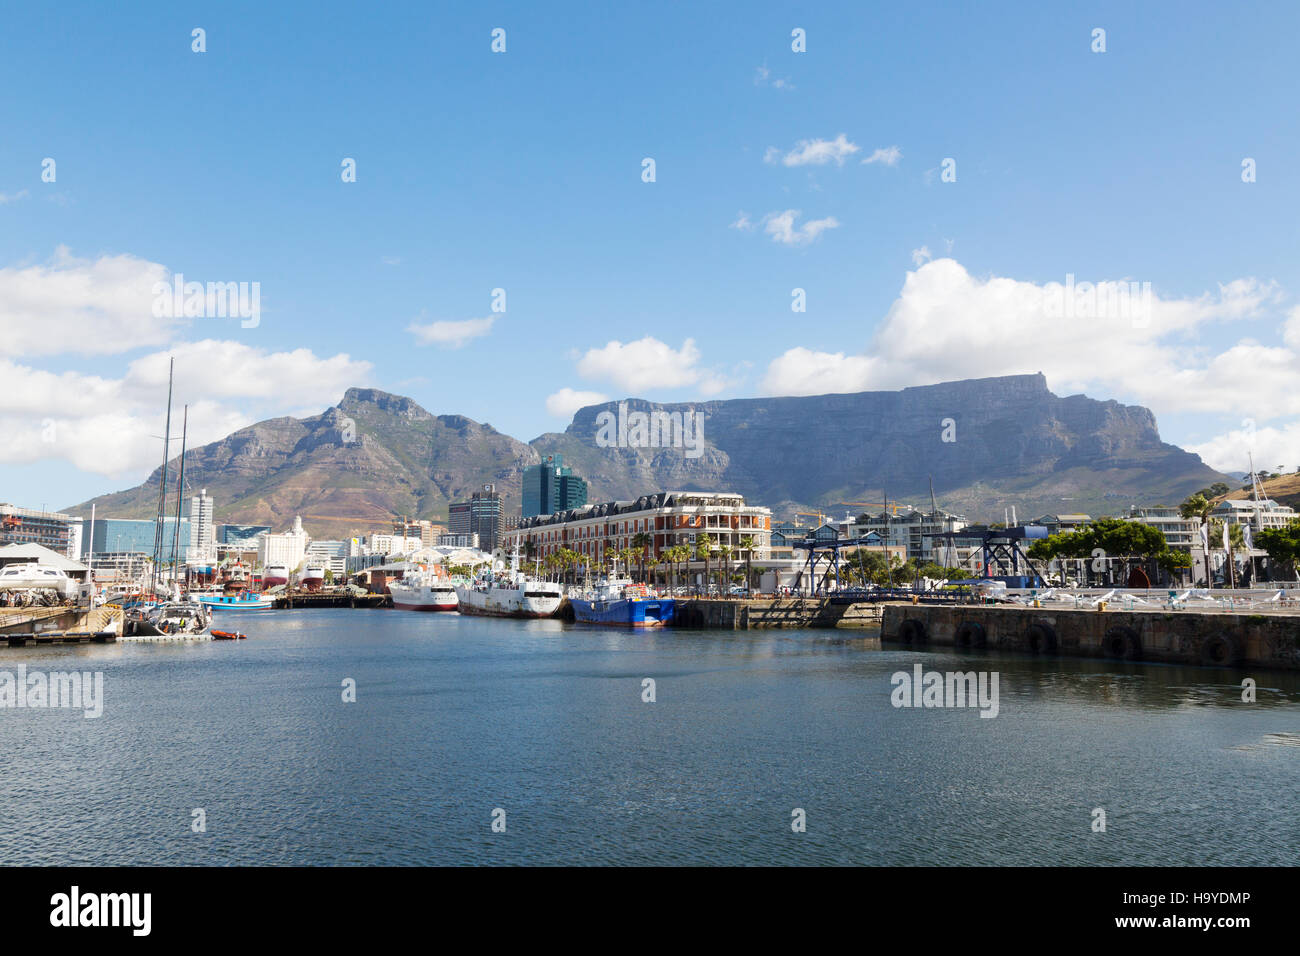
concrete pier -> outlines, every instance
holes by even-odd
[[[785,598],[764,600],[677,600],[673,625],[681,627],[736,629],[767,628],[877,628],[881,621],[881,605],[870,603],[838,603],[821,599]]]
[[[1118,610],[1038,608],[1001,605],[930,605],[888,604],[884,606],[881,640],[919,647],[997,648],[1045,655],[1059,655],[1216,666],[1300,670],[1300,613],[1225,613],[1220,611]]]

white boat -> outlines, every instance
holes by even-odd
[[[422,569],[404,574],[402,579],[388,582],[388,589],[396,609],[417,611],[456,611],[458,607],[458,595],[455,587],[448,579],[439,577],[430,571]]]
[[[210,638],[211,616],[206,607],[197,601],[166,601],[142,607],[130,616],[128,624],[132,637]]]
[[[205,606],[210,612],[219,610],[224,611],[249,611],[273,609],[275,597],[250,591],[228,592],[218,587],[202,591],[190,590],[188,597]]]
[[[282,585],[287,585],[289,580],[289,571],[286,565],[280,564],[271,564],[266,567],[263,573],[262,581],[264,590],[275,586]]]
[[[483,578],[469,584],[456,587],[458,610],[463,614],[524,618],[544,618],[553,616],[564,600],[563,590],[558,583],[537,580],[518,570],[519,555],[517,550],[512,556],[510,571],[500,577]]]
[[[81,585],[60,569],[34,562],[20,564],[16,563],[0,568],[0,591],[23,591],[52,590],[61,599],[67,600],[77,598]]]

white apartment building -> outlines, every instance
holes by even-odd
[[[366,539],[370,555],[403,555],[412,553],[421,549],[423,545],[420,536],[413,536],[378,533],[373,533]]]
[[[213,498],[207,495],[206,489],[202,489],[199,495],[190,498],[190,544],[187,554],[191,562],[210,562],[216,560],[216,529],[213,520]]]

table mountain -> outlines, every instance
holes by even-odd
[[[1160,440],[1153,415],[1145,408],[1079,396],[1057,397],[1037,374],[972,380],[883,392],[723,400],[686,405],[627,400],[625,412],[702,413],[704,443],[697,456],[682,447],[602,447],[597,440],[603,413],[618,416],[620,402],[582,408],[564,432],[544,435],[527,444],[459,415],[433,415],[410,399],[371,389],[350,388],[339,405],[309,419],[269,419],[186,454],[187,489],[207,488],[215,500],[217,520],[284,527],[299,513],[314,537],[337,537],[383,529],[395,515],[446,519],[448,501],[462,499],[488,482],[505,495],[507,513],[519,513],[522,468],[558,451],[590,483],[592,500],[630,498],[659,489],[736,491],[782,516],[812,507],[860,511],[883,495],[928,508],[930,477],[940,506],[978,518],[1001,518],[1004,507],[1015,505],[1022,520],[1048,511],[1118,512],[1129,501],[1173,503],[1223,477],[1194,455]],[[95,499],[100,516],[150,517],[157,506],[157,471],[142,486]],[[64,510],[88,516],[90,501]]]

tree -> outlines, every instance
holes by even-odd
[[[731,562],[731,558],[733,550],[731,544],[722,544],[718,550],[723,566],[723,579],[726,584],[726,591],[729,595],[731,584],[731,575],[730,570]]]
[[[647,561],[649,549],[653,543],[653,538],[648,534],[644,532],[639,532],[634,534],[631,540],[632,546],[639,554],[639,559],[641,571],[641,579],[645,580],[646,561]]]
[[[709,564],[713,541],[712,536],[706,533],[697,536],[695,548],[695,558],[704,560],[704,573],[703,582],[706,595],[709,585],[710,568]]]
[[[1271,528],[1262,530],[1253,537],[1256,545],[1267,552],[1270,562],[1288,570],[1293,574],[1298,561],[1300,561],[1300,518],[1293,520],[1281,528]],[[1274,580],[1279,578],[1274,574]]]
[[[753,551],[756,545],[755,539],[751,534],[740,537],[739,544],[740,549],[744,552],[746,569],[745,575],[745,580],[746,592],[753,591],[752,576],[752,561]]]

